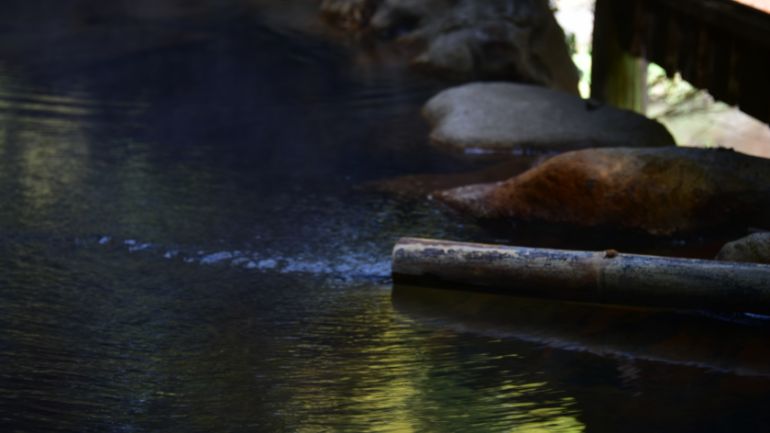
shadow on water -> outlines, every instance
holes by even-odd
[[[465,290],[437,289],[412,286],[395,286],[393,296],[397,309],[419,317],[443,317],[449,326],[497,335],[508,334],[517,338],[561,348],[620,358],[646,360],[693,366],[716,371],[770,379],[770,352],[762,342],[766,339],[770,326],[766,320],[745,315],[716,315],[703,312],[682,312],[626,307],[615,307],[576,303],[567,303],[474,292]]]
[[[689,324],[667,315],[618,317],[633,339],[583,310],[538,314],[529,306],[505,333],[462,328],[465,318],[440,321],[392,305],[389,287],[389,251],[397,237],[418,236],[487,241],[498,239],[490,231],[437,209],[433,203],[357,188],[370,181],[416,173],[459,172],[479,164],[429,149],[418,109],[441,85],[395,67],[359,68],[342,48],[266,19],[260,12],[268,1],[179,2],[69,2],[9,0],[0,19],[0,414],[2,431],[154,432],[263,431],[732,431],[766,425],[767,379],[741,371],[730,362],[741,358],[754,371],[766,371],[759,335],[766,328],[729,320],[696,317]],[[536,233],[540,229],[519,227],[515,233],[532,244],[556,242]],[[707,333],[729,341],[713,352],[696,341]],[[558,339],[601,349],[580,351],[556,343]],[[525,338],[532,330],[552,336],[543,340]],[[666,331],[645,334],[649,321]],[[738,352],[738,342],[746,341],[745,359]]]
[[[421,325],[443,332],[467,334],[504,340],[513,338],[544,349],[541,353],[545,377],[573,395],[588,431],[729,430],[742,423],[745,414],[756,410],[767,398],[770,371],[767,367],[770,354],[763,342],[767,339],[768,325],[766,320],[740,316],[717,316],[701,312],[680,312],[554,302],[482,293],[397,285],[393,292],[394,308]],[[600,374],[594,369],[597,364],[604,364]],[[616,373],[606,375],[612,368]]]

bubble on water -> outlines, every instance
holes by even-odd
[[[150,243],[134,243],[129,246],[129,252],[134,252],[146,250],[152,248],[152,244]]]
[[[264,259],[262,260],[261,260],[256,263],[256,267],[260,269],[272,269],[276,267],[277,267],[278,263],[276,260],[272,259]]]
[[[238,267],[244,266],[251,262],[251,258],[240,256],[242,257],[237,257],[231,261],[231,265]]]
[[[199,262],[206,265],[220,263],[220,262],[232,259],[235,255],[231,252],[225,251],[217,252],[204,256]]]

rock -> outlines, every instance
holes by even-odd
[[[756,233],[729,243],[725,244],[716,256],[716,260],[739,262],[750,262],[770,264],[770,232]]]
[[[322,14],[325,18],[336,26],[344,30],[354,30],[358,31],[363,30],[371,18],[377,6],[380,2],[377,0],[323,0],[321,4],[321,10]]]
[[[424,198],[434,191],[453,188],[474,183],[484,183],[500,181],[525,171],[542,160],[543,156],[526,155],[512,158],[485,168],[468,172],[420,174],[410,175],[370,182],[363,185],[363,189],[383,192],[406,198]]]
[[[472,185],[435,193],[434,197],[463,212],[482,219],[512,219],[567,223],[583,226],[602,226],[644,230],[652,234],[665,235],[721,226],[759,225],[767,222],[770,215],[770,160],[752,157],[729,150],[670,147],[651,149],[617,148],[580,150],[558,155],[519,175],[503,182]]]
[[[393,40],[409,48],[410,60],[414,66],[454,80],[464,81],[498,79],[538,84],[577,94],[578,72],[571,59],[564,34],[545,0],[323,0],[321,13],[338,27],[371,33],[382,39]]]
[[[460,150],[476,149],[509,153],[518,150],[570,150],[593,147],[646,147],[675,145],[674,139],[664,126],[655,121],[633,112],[596,104],[572,95],[536,86],[507,83],[472,83],[443,91],[431,99],[423,109],[423,113],[432,126],[431,143]]]

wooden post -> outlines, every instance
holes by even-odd
[[[591,98],[621,108],[632,110],[642,114],[646,114],[647,98],[647,62],[643,59],[635,58],[621,48],[618,38],[617,26],[624,25],[629,26],[633,23],[618,23],[612,10],[614,0],[596,0],[594,15],[594,26],[592,46],[591,85]]]
[[[393,249],[392,269],[394,284],[477,290],[523,296],[607,304],[642,306],[661,308],[696,309],[770,314],[770,265],[754,264],[623,254],[614,251],[592,252],[502,246],[409,238],[402,238]]]

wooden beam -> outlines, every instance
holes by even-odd
[[[770,74],[770,14],[731,0],[597,0],[594,35],[594,65],[592,69],[592,97],[612,103],[614,96],[633,75],[624,74],[624,53],[646,59],[663,67],[671,77],[678,72],[695,87],[708,90],[713,97],[729,104],[738,105],[741,110],[766,123],[770,123],[770,85],[767,78]],[[619,84],[612,84],[613,80],[619,80]]]

